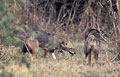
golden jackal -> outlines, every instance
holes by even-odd
[[[24,55],[27,51],[28,52],[32,54],[31,59],[32,61],[35,54],[36,53],[39,51],[39,44],[38,40],[37,40],[32,37],[29,38],[26,38],[26,39],[22,47],[22,51]]]
[[[86,31],[85,36],[84,49],[85,56],[86,60],[89,55],[88,61],[90,65],[91,63],[91,55],[93,51],[95,62],[98,60],[98,56],[100,44],[100,34],[98,30],[94,29],[90,29]]]
[[[44,50],[44,54],[43,57],[47,57],[46,56],[49,51],[51,53],[53,58],[56,59],[54,52],[55,50],[64,51],[62,50],[68,51],[71,55],[75,54],[74,48],[70,42],[60,41],[58,41],[54,39],[54,35],[51,34],[44,31],[43,31],[39,30],[41,31],[36,31],[32,34],[28,34],[27,38],[26,36],[25,42],[27,46],[30,51],[30,52],[32,55],[33,57],[35,54],[39,49],[39,47],[43,49]],[[24,53],[28,52],[27,48],[26,48],[24,43],[22,50],[23,54]]]

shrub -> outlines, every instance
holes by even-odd
[[[17,36],[18,31],[19,33],[19,28],[14,28],[11,26],[11,22],[12,14],[8,12],[7,13],[8,5],[8,4],[2,1],[0,3],[0,36],[1,44],[3,44],[7,46],[12,45],[10,44],[15,44],[15,43],[20,41],[18,37]]]

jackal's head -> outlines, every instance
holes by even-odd
[[[64,42],[66,41],[62,41],[60,45],[60,46],[63,50],[68,52],[72,55],[76,54],[75,49],[73,45],[70,41]]]

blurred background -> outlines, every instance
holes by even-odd
[[[117,77],[120,76],[120,47],[119,49],[120,41],[120,11],[119,9],[120,5],[120,0],[0,0],[0,54],[0,76],[3,77],[18,77],[22,76],[27,77],[49,77],[47,76],[53,77],[57,76],[64,77],[78,77],[83,76],[81,77],[88,76],[113,76]],[[21,40],[24,39],[28,32],[34,31],[38,30],[42,30],[47,32],[53,34],[63,37],[67,40],[69,38],[72,42],[74,46],[77,51],[77,55],[71,58],[71,56],[67,55],[61,58],[58,54],[58,60],[54,61],[49,55],[48,57],[50,58],[45,59],[41,57],[43,50],[40,51],[36,56],[35,62],[31,63],[29,61],[29,55],[23,56],[21,52],[21,48],[22,44]],[[101,46],[101,50],[100,54],[99,65],[95,66],[92,68],[88,66],[83,64],[84,54],[83,55],[84,38],[84,34],[86,30],[91,28],[98,29],[105,32],[106,33],[108,37],[104,37],[104,41],[102,41]]]

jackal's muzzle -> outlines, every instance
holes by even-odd
[[[72,56],[77,53],[75,51],[75,50],[71,42],[62,42],[61,44],[61,48],[65,51],[69,52]]]

